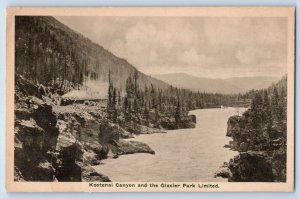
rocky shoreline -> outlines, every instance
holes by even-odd
[[[258,140],[256,135],[249,135],[249,131],[245,131],[245,116],[233,116],[228,119],[228,126],[226,136],[232,137],[233,141],[223,147],[226,147],[239,152],[239,154],[229,160],[229,162],[225,162],[215,173],[215,177],[228,178],[228,182],[284,182],[286,179],[286,151],[284,141],[280,136],[276,135],[274,139],[268,135],[269,142],[267,146],[263,146],[263,140],[267,139],[267,135],[265,134]],[[273,127],[274,135],[276,127]]]
[[[107,182],[111,180],[108,177],[95,171],[92,166],[101,164],[101,159],[112,158],[116,158],[120,155],[139,153],[143,153],[156,154],[147,144],[136,141],[127,140],[125,139],[132,138],[137,134],[167,133],[164,130],[131,123],[126,124],[125,128],[106,119],[106,110],[103,104],[72,104],[65,106],[57,105],[56,101],[58,100],[56,94],[46,89],[33,84],[19,76],[17,78],[15,102],[15,181],[61,181],[65,182],[88,181],[100,181]],[[130,128],[130,132],[126,130]],[[195,125],[188,125],[192,127]]]
[[[126,138],[131,138],[135,136],[119,126],[111,123],[92,112],[85,112],[80,109],[77,110],[73,107],[63,107],[64,111],[58,106],[52,106],[35,97],[30,97],[23,100],[28,102],[29,107],[25,109],[20,107],[16,108],[15,129],[15,160],[16,164],[15,169],[15,180],[40,181],[110,181],[108,177],[96,172],[91,166],[100,164],[101,160],[107,158],[116,158],[120,155],[139,153],[145,153],[156,154],[147,144],[135,141],[127,141]],[[156,129],[145,128],[147,134],[152,133],[161,133]]]

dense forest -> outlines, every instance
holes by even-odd
[[[286,181],[286,160],[287,128],[287,76],[284,76],[278,83],[271,86],[267,89],[260,90],[255,92],[251,92],[252,97],[252,102],[250,108],[240,116],[233,116],[229,118],[227,136],[233,137],[233,144],[232,148],[241,152],[247,152],[241,154],[230,161],[229,168],[231,169],[232,175],[230,178],[231,181]]]
[[[269,147],[272,141],[283,137],[286,141],[287,115],[287,94],[286,81],[286,77],[275,85],[270,87],[269,89],[261,90],[256,92],[252,101],[251,108],[242,115],[245,117],[245,129],[247,129],[252,138],[249,147],[252,149],[263,150],[267,150]],[[284,140],[281,144],[284,147],[286,143]]]
[[[107,108],[108,118],[114,122],[120,124],[124,124],[132,121],[135,123],[157,128],[173,129],[180,128],[186,128],[190,125],[187,124],[189,119],[188,114],[190,110],[206,108],[218,108],[222,106],[247,106],[249,103],[249,98],[252,94],[252,91],[243,95],[239,94],[235,95],[228,95],[194,92],[185,89],[181,89],[171,86],[165,90],[156,88],[151,84],[149,88],[147,85],[141,89],[138,83],[139,74],[136,72],[132,75],[130,75],[126,81],[126,91],[124,96],[122,96],[120,91],[116,88],[111,80],[109,80],[108,99]]]

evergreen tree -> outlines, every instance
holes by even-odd
[[[117,92],[115,88],[113,88],[112,104],[112,113],[113,111],[112,116],[113,123],[114,121],[116,124],[118,115],[117,106],[117,95],[116,91]]]
[[[114,109],[114,91],[113,84],[111,80],[111,73],[110,70],[108,76],[109,82],[108,93],[107,108],[107,115],[108,119],[113,119]]]
[[[284,116],[283,115],[283,109],[280,103],[279,95],[276,87],[274,87],[274,89],[271,102],[272,102],[272,114],[276,122],[280,123],[282,120]]]
[[[272,115],[271,110],[270,103],[267,90],[264,90],[263,93],[264,97],[263,98],[263,113],[262,117],[263,121],[269,125],[269,127],[272,123]]]
[[[181,107],[179,98],[178,97],[177,104],[177,105],[175,109],[175,120],[177,128],[178,128],[181,121]]]
[[[263,116],[263,112],[262,114],[263,108],[262,109],[263,104],[262,97],[260,93],[258,92],[256,92],[253,101],[252,99],[252,104],[251,109],[253,117],[252,122],[252,127],[255,129],[259,129],[262,122]]]

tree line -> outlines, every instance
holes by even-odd
[[[120,124],[132,121],[138,124],[159,128],[180,128],[184,122],[187,122],[188,113],[190,110],[206,108],[219,108],[222,106],[246,106],[249,102],[247,97],[241,94],[229,95],[195,92],[185,89],[181,89],[171,86],[166,89],[155,88],[151,83],[149,87],[146,85],[142,88],[138,82],[139,76],[137,71],[136,71],[128,77],[126,81],[125,91],[123,92],[119,90],[114,86],[114,82],[109,78],[109,86],[108,91],[107,114],[108,118],[114,122]],[[109,77],[111,76],[109,72]]]

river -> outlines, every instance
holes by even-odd
[[[228,118],[233,115],[242,113],[245,109],[243,108],[220,108],[216,109],[202,109],[191,111],[190,114],[196,115],[197,121],[196,127],[192,129],[169,130],[166,134],[160,134],[140,135],[130,140],[140,141],[146,143],[155,151],[155,155],[147,154],[141,154],[123,155],[116,159],[105,159],[101,165],[95,167],[96,170],[108,176],[112,181],[125,182],[189,182],[203,182],[226,181],[228,179],[214,178],[215,171],[225,162],[226,162],[238,153],[223,147],[232,139],[227,137],[226,138],[227,122]]]

